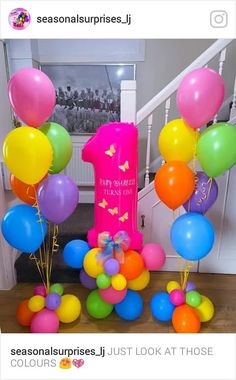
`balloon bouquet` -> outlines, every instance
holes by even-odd
[[[73,295],[63,295],[63,287],[59,284],[50,285],[50,279],[52,268],[52,258],[59,248],[57,243],[58,225],[67,219],[74,212],[79,200],[78,186],[67,176],[59,173],[64,169],[70,160],[72,153],[72,145],[70,136],[61,125],[51,122],[47,122],[53,111],[55,104],[55,92],[52,82],[43,72],[33,68],[25,68],[18,71],[11,79],[9,83],[9,99],[15,113],[26,125],[14,129],[6,136],[3,146],[3,156],[6,164],[11,173],[10,181],[12,190],[19,199],[25,203],[12,206],[5,214],[2,221],[2,232],[6,241],[17,250],[29,255],[30,260],[34,260],[42,280],[42,284],[34,289],[34,294],[30,300],[22,301],[17,310],[17,321],[24,326],[31,326],[31,332],[58,332],[59,322],[69,323],[77,319],[80,313],[80,301]]]
[[[95,210],[94,227],[88,231],[88,243],[80,240],[74,240],[68,243],[64,249],[63,254],[65,263],[69,266],[80,270],[80,279],[82,284],[91,291],[86,301],[86,308],[89,316],[99,319],[106,318],[114,309],[120,318],[130,321],[137,319],[143,311],[143,300],[139,292],[148,286],[150,279],[150,272],[161,268],[165,261],[165,252],[159,244],[146,244],[143,248],[142,235],[137,229],[137,172],[138,134],[137,129],[133,124],[123,123],[111,123],[98,128],[96,133],[86,144],[83,149],[82,159],[93,164],[95,171]]]
[[[208,298],[199,294],[196,290],[196,286],[188,281],[188,274],[194,263],[209,255],[214,243],[214,228],[212,224],[204,215],[216,201],[218,194],[218,188],[217,183],[213,177],[219,176],[236,164],[236,127],[228,123],[217,123],[209,127],[200,135],[199,131],[217,114],[224,100],[224,82],[221,76],[213,70],[208,68],[201,68],[190,72],[183,80],[177,92],[177,105],[182,118],[173,120],[163,127],[159,137],[159,146],[160,152],[166,162],[157,172],[155,178],[155,189],[158,196],[170,209],[175,210],[181,206],[185,208],[186,213],[178,217],[172,225],[170,235],[171,243],[176,251],[185,262],[181,271],[181,283],[174,281],[167,283],[167,291],[158,293],[152,298],[150,306],[153,316],[160,321],[171,321],[176,332],[196,333],[200,331],[201,322],[208,322],[214,316],[214,306]],[[196,157],[199,161],[203,171],[196,171]],[[192,169],[187,165],[193,160]]]

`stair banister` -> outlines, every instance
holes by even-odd
[[[162,90],[146,104],[137,112],[136,123],[139,124],[150,115],[154,112],[153,111],[169,98],[170,98],[173,93],[177,90],[182,80],[187,73],[197,68],[203,67],[231,43],[234,39],[220,39],[215,42],[184,70],[172,81]]]

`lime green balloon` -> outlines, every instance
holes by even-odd
[[[62,285],[57,283],[52,285],[51,285],[49,289],[49,293],[56,293],[60,295],[61,296],[63,295],[64,291],[64,289]]]
[[[202,168],[206,174],[210,177],[216,177],[222,174],[226,171],[230,169],[236,162],[236,127],[231,124],[227,123],[218,123],[208,128],[205,132],[201,134],[200,138],[197,144],[197,156],[200,162]]]
[[[49,170],[49,174],[55,174],[60,172],[66,167],[70,160],[72,155],[72,143],[71,138],[69,134],[64,127],[56,123],[52,122],[49,122],[44,124],[39,128],[47,137],[52,147],[53,151],[53,159],[52,164]]]
[[[100,274],[99,274],[97,278],[96,283],[98,287],[98,288],[103,289],[105,289],[109,287],[111,283],[111,281],[110,276],[106,275],[108,274],[102,273]]]
[[[113,305],[110,304],[104,301],[103,300],[100,296],[98,290],[93,290],[89,295],[86,301],[86,308],[89,315],[97,319],[101,319],[105,318],[110,315],[113,310]]]
[[[201,303],[202,302],[202,298],[200,294],[196,291],[190,291],[186,293],[186,303],[190,306],[194,307],[198,307]]]

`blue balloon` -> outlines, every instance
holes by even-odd
[[[45,237],[47,230],[46,222],[44,217],[37,215],[37,209],[31,206],[24,204],[20,204],[22,205],[17,205],[9,209],[4,216],[1,227],[3,236],[8,243],[13,247],[22,252],[27,253],[32,253],[36,251],[41,245]]]
[[[155,294],[151,300],[150,305],[151,310],[153,317],[162,322],[166,322],[171,321],[173,312],[174,312],[175,306],[171,303],[169,294],[165,292],[160,292],[156,294]]]
[[[82,240],[73,240],[66,244],[66,245],[63,251],[63,256],[65,263],[69,266],[73,268],[77,268],[79,269],[83,267],[83,264],[84,258],[87,252],[91,249],[87,242],[86,242]]]
[[[141,314],[143,310],[143,301],[141,296],[135,291],[128,289],[126,296],[121,302],[115,305],[115,310],[119,317],[123,319],[128,321],[132,321],[138,318]]]
[[[182,215],[176,219],[171,228],[170,238],[173,246],[177,253],[182,257],[187,260],[194,261],[199,260],[205,257],[211,250],[213,246],[214,242],[214,227],[212,223],[204,216],[200,214],[196,213],[187,213]]]

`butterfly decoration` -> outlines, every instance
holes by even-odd
[[[124,222],[128,220],[128,212],[124,213],[120,218],[119,216],[119,221]]]
[[[115,215],[118,214],[118,208],[116,207],[112,208],[114,209],[109,208],[108,211],[111,215]]]
[[[98,204],[99,206],[100,207],[105,209],[108,204],[106,200],[104,198],[101,200],[103,201]]]
[[[109,150],[106,150],[105,153],[107,155],[110,157],[114,157],[113,156],[116,152],[116,150],[113,144],[111,146],[110,144]]]
[[[129,162],[128,161],[124,161],[126,162],[122,165],[119,165],[119,169],[120,169],[124,172],[129,169]]]

